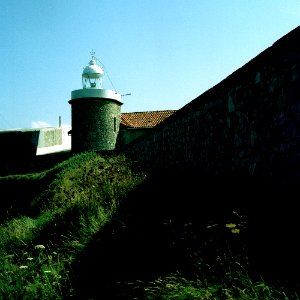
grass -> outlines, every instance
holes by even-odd
[[[215,215],[215,208],[197,212],[193,204],[195,200],[195,190],[187,194],[187,187],[181,179],[181,183],[144,172],[133,162],[122,155],[104,155],[90,152],[75,155],[43,172],[0,177],[0,191],[3,196],[0,231],[0,299],[170,299],[184,300],[191,299],[267,299],[299,299],[295,290],[272,281],[268,282],[261,275],[251,271],[246,239],[248,222],[246,216],[242,212],[229,210]]]

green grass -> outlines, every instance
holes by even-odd
[[[269,284],[260,278],[253,279],[248,271],[247,253],[244,247],[243,232],[247,225],[245,217],[235,212],[235,219],[229,220],[197,224],[186,214],[184,219],[179,221],[177,212],[170,213],[174,204],[167,206],[151,195],[155,186],[149,185],[150,175],[138,168],[136,164],[122,155],[102,155],[94,153],[85,153],[76,155],[45,171],[37,173],[0,177],[0,193],[4,196],[0,230],[0,299],[179,299],[244,299],[298,299],[297,294],[293,291]]]

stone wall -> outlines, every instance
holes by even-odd
[[[14,130],[0,131],[0,176],[11,174],[30,172],[34,170],[39,170],[38,164],[45,165],[43,162],[47,160],[43,158],[37,158],[38,155],[50,153],[53,148],[59,147],[60,151],[67,151],[64,147],[63,139],[66,139],[63,135],[63,128],[48,127],[46,128],[41,128],[19,129]],[[64,135],[68,133],[65,131]]]
[[[62,143],[62,128],[60,127],[58,128],[43,128],[39,130],[38,148],[49,147],[55,145],[61,145]]]
[[[290,180],[299,176],[300,126],[300,27],[297,27],[235,72],[179,110],[158,126],[150,133],[138,139],[128,146],[124,151],[127,155],[139,160],[141,164],[152,168],[169,167],[187,167],[196,168],[200,173],[213,175],[228,174],[242,174],[272,177],[278,177],[284,180]]]
[[[12,130],[0,131],[0,152],[1,156],[0,159],[4,160],[8,157],[16,158],[17,157],[24,157],[26,158],[35,156],[37,153],[37,149],[46,148],[58,145],[62,145],[63,138],[62,135],[62,127],[48,127],[46,128],[38,128],[20,129]]]

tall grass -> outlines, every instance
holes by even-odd
[[[94,153],[85,153],[77,155],[45,172],[33,174],[10,176],[6,178],[1,178],[2,182],[15,180],[30,183],[34,180],[44,187],[40,187],[41,193],[30,199],[19,194],[19,202],[31,212],[31,216],[21,215],[11,218],[9,213],[5,216],[0,229],[0,263],[1,267],[0,280],[0,294],[3,299],[61,299],[74,295],[70,265],[80,251],[85,248],[92,236],[109,222],[117,209],[119,200],[129,191],[146,179],[144,174],[135,172],[131,163],[123,156],[112,156],[104,157]],[[18,209],[14,206],[13,211]]]
[[[227,243],[229,238],[213,239],[212,231],[222,226],[222,230],[234,243],[240,245],[239,250],[243,251],[243,243],[241,235],[246,225],[244,217],[240,215],[237,221],[220,224],[212,224],[201,229],[204,233],[199,234],[199,228],[190,223],[183,223],[182,228],[174,226],[171,221],[163,221],[162,227],[154,227],[161,221],[156,221],[154,214],[149,218],[150,222],[147,226],[152,230],[151,217],[153,222],[153,236],[166,232],[168,241],[163,241],[171,253],[181,250],[184,255],[182,265],[189,265],[181,271],[167,272],[165,268],[161,274],[153,273],[149,276],[118,282],[107,282],[112,285],[109,295],[101,296],[103,287],[94,288],[94,294],[79,290],[77,277],[79,268],[73,267],[84,263],[84,259],[90,252],[89,248],[96,243],[97,247],[111,239],[118,239],[118,231],[131,231],[137,247],[139,242],[138,238],[148,239],[147,233],[143,233],[144,228],[139,222],[136,229],[123,215],[127,197],[149,179],[149,175],[139,169],[137,165],[122,155],[105,155],[89,152],[76,155],[48,170],[38,173],[10,176],[0,178],[0,192],[2,196],[5,189],[5,210],[1,212],[0,241],[0,299],[86,299],[90,297],[94,299],[172,299],[182,300],[193,299],[263,299],[267,300],[284,299],[299,299],[295,292],[270,285],[261,278],[253,280],[248,272],[245,253],[234,253]],[[113,246],[125,246],[116,253],[124,251],[130,240],[125,238],[123,243],[112,243]],[[97,256],[117,250],[109,247],[107,252],[96,252]],[[104,272],[104,264],[98,264],[99,272]],[[143,207],[143,198],[137,200],[139,207]],[[161,210],[159,206],[150,211]],[[105,229],[109,234],[105,240]],[[109,257],[102,257],[104,262]],[[205,235],[210,238],[202,240]],[[110,257],[117,259],[112,253]],[[138,216],[133,216],[135,222]],[[107,230],[110,225],[111,231]]]

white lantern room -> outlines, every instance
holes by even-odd
[[[104,72],[103,68],[98,65],[97,66],[95,55],[94,57],[95,52],[92,52],[92,58],[90,61],[88,66],[87,66],[83,69],[82,78],[82,84],[84,89],[89,88],[101,89],[102,87],[102,78],[104,74]]]

